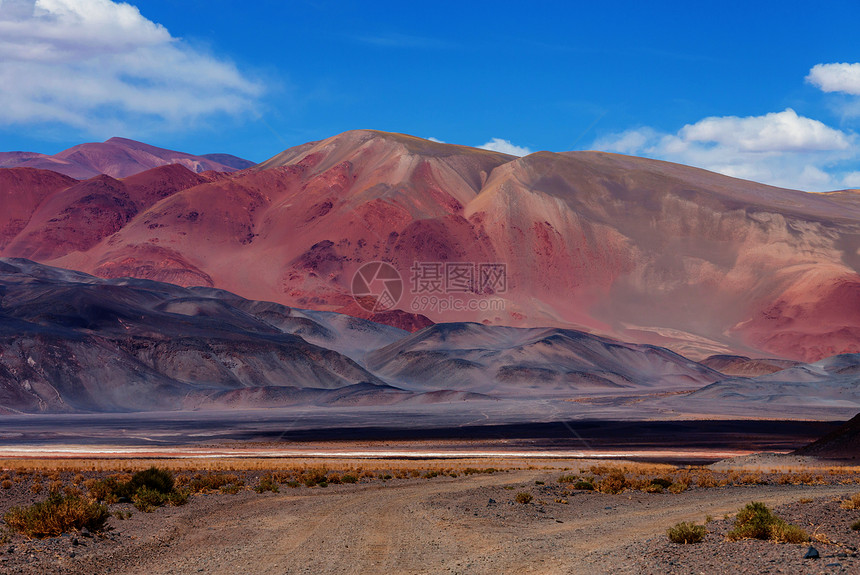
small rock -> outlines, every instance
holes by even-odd
[[[76,555],[75,551],[71,550],[69,550],[68,555],[69,557],[74,558]]]
[[[80,535],[84,537],[91,537],[92,535],[88,528],[84,527],[80,530]]]
[[[15,553],[15,547],[13,546],[9,546],[6,551],[8,554],[12,554]]]
[[[814,547],[810,546],[808,550],[804,556],[804,559],[818,559],[820,556],[818,551]]]
[[[71,544],[75,546],[79,545],[79,541],[76,537],[72,537],[71,542]]]
[[[488,506],[491,505],[493,505],[497,503],[495,499],[491,498],[488,501]]]

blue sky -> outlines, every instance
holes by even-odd
[[[77,143],[122,136],[192,153],[229,152],[259,162],[288,147],[356,128],[374,128],[476,146],[488,144],[513,151],[600,149],[677,161],[774,184],[815,191],[860,186],[860,48],[857,37],[860,3],[832,1],[817,9],[807,2],[547,2],[532,4],[498,2],[234,1],[223,0],[141,1],[124,4],[103,0],[0,0],[0,151],[23,150],[54,153]]]

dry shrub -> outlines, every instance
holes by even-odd
[[[674,483],[673,483],[668,487],[668,491],[673,494],[678,494],[683,492],[687,490],[689,486],[687,482],[679,481]]]
[[[4,489],[5,490],[10,489],[13,487],[13,483],[11,480],[7,479],[0,482],[0,488]]]
[[[667,530],[667,535],[670,541],[679,544],[691,544],[701,542],[707,533],[705,526],[683,522],[675,525]]]
[[[308,487],[312,487],[316,485],[322,486],[322,484],[327,484],[327,478],[328,470],[324,467],[313,467],[305,469],[301,472],[298,478],[298,481]]]
[[[739,480],[740,483],[746,485],[763,485],[768,483],[760,474],[753,474],[749,473],[751,474],[746,474],[740,477]]]
[[[34,483],[30,485],[30,490],[32,493],[36,494],[40,493],[43,489],[42,483],[38,481],[34,481]]]
[[[855,510],[860,509],[860,492],[847,499],[842,501],[840,505],[842,509]]]
[[[596,490],[602,493],[615,494],[623,492],[630,485],[623,471],[617,469],[612,471],[605,477],[596,483],[594,486]]]
[[[516,502],[522,504],[527,504],[532,501],[533,497],[530,493],[524,492],[518,492],[515,497]]]
[[[712,488],[717,486],[718,482],[715,478],[712,473],[702,473],[697,476],[695,484],[699,487],[704,488]]]
[[[40,538],[59,535],[72,530],[86,528],[95,532],[102,530],[109,515],[107,507],[92,501],[76,497],[65,497],[58,495],[52,495],[48,500],[26,507],[16,507],[7,512],[4,517],[7,525],[12,529],[28,536]]]
[[[278,483],[274,479],[271,474],[267,474],[260,477],[258,485],[254,487],[254,491],[260,494],[265,492],[270,491],[274,493],[278,493],[279,491]]]

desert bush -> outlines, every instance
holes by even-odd
[[[654,478],[650,481],[649,485],[655,485],[660,487],[664,489],[668,488],[673,483],[670,479],[664,478]]]
[[[143,512],[150,512],[164,503],[166,498],[165,494],[159,492],[155,490],[144,487],[141,487],[132,495],[131,500],[134,507]]]
[[[701,542],[707,533],[705,526],[685,522],[681,522],[672,527],[667,530],[667,535],[670,541],[679,544],[691,544]]]
[[[591,491],[595,490],[595,486],[592,482],[585,480],[577,480],[571,487],[577,490],[584,490]]]
[[[860,509],[860,492],[847,499],[842,501],[840,505],[843,509],[853,510]]]
[[[4,489],[4,490],[13,488],[13,483],[10,479],[5,479],[0,484],[0,488]]]
[[[798,527],[787,523],[779,517],[775,516],[765,504],[758,502],[753,502],[746,505],[737,515],[734,527],[727,535],[730,540],[749,539],[760,539],[781,542],[799,543],[809,539],[808,535]]]
[[[75,485],[79,485],[83,483],[85,478],[82,474],[78,473],[73,477],[72,482]]]
[[[231,494],[237,494],[241,490],[241,486],[235,483],[231,483],[223,486],[219,489],[222,493]],[[296,481],[296,487],[298,484]]]
[[[851,529],[855,531],[860,531],[860,520],[856,520],[851,526]]]
[[[648,493],[662,493],[664,489],[662,485],[654,483],[650,483],[644,487],[644,491]]]
[[[797,544],[809,541],[809,536],[802,528],[779,519],[771,525],[769,540],[779,543],[788,543]]]
[[[223,490],[224,486],[235,485],[240,488],[244,483],[236,474],[208,473],[206,474],[197,474],[187,481],[187,489],[192,493],[203,493],[208,491]],[[277,476],[273,476],[273,480],[277,480],[282,483]]]
[[[278,493],[279,489],[278,484],[270,474],[267,474],[260,477],[258,485],[254,487],[254,491],[261,494],[267,491],[270,491],[274,493]]]
[[[763,485],[768,483],[760,474],[747,474],[740,477],[738,481],[742,484],[747,485]]]
[[[710,473],[702,473],[697,476],[696,481],[696,486],[704,488],[712,488],[717,486],[718,482],[716,478]]]
[[[440,473],[434,470],[433,470],[427,472],[422,476],[427,479],[428,479],[437,477]]]
[[[134,473],[127,485],[128,492],[133,494],[142,488],[154,491],[163,494],[167,494],[174,490],[174,478],[172,472],[166,469],[161,469],[153,466],[148,469]]]
[[[299,476],[299,481],[309,488],[327,481],[328,470],[324,467],[316,467],[314,468],[305,469]]]
[[[579,477],[575,475],[561,475],[563,476],[559,477],[557,481],[560,483],[567,483],[569,484],[577,482],[579,479]]]
[[[35,494],[40,494],[43,489],[42,483],[38,481],[35,481],[35,482],[31,484],[30,489],[31,492]]]
[[[613,470],[611,473],[596,483],[594,486],[596,490],[602,493],[615,494],[623,492],[629,485],[629,483],[624,473],[619,470]]]
[[[530,493],[524,492],[518,492],[515,497],[516,502],[522,504],[527,504],[532,501],[533,497]]]
[[[61,495],[53,495],[45,501],[34,504],[28,507],[15,507],[8,511],[4,516],[5,523],[12,529],[28,536],[40,538],[59,535],[72,530],[85,528],[95,532],[102,530],[109,515],[107,507],[96,502],[77,497],[65,497]]]
[[[492,474],[497,472],[498,470],[494,468],[486,468],[482,469],[476,468],[468,467],[463,470],[463,475],[480,474]]]
[[[671,484],[668,488],[669,493],[677,494],[687,490],[689,486],[688,483],[679,481]]]
[[[343,474],[340,479],[342,483],[347,484],[353,484],[357,482],[358,482],[358,477],[352,474]]]

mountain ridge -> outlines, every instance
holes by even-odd
[[[106,277],[130,276],[222,288],[252,299],[274,301],[291,306],[363,315],[351,293],[351,278],[362,262],[387,261],[401,273],[406,293],[394,311],[396,325],[417,329],[434,322],[462,321],[515,326],[550,326],[583,330],[624,340],[667,347],[694,359],[723,354],[811,361],[836,354],[860,351],[860,206],[849,191],[819,194],[780,189],[667,162],[598,152],[538,152],[521,158],[392,133],[358,130],[293,147],[254,167],[231,174],[207,175],[197,185],[176,185],[129,211],[120,205],[127,200],[119,190],[102,193],[112,217],[78,247],[56,241],[41,261]],[[442,266],[459,263],[470,265],[495,264],[505,269],[506,285],[489,289],[474,279],[459,292],[432,294],[476,309],[428,309],[414,290],[415,266],[422,262]],[[44,217],[6,225],[10,232],[0,256],[26,256],[41,253],[38,240],[57,226],[51,219],[69,217],[69,203],[50,211],[42,200]],[[490,300],[500,304],[493,308],[477,306]]]

